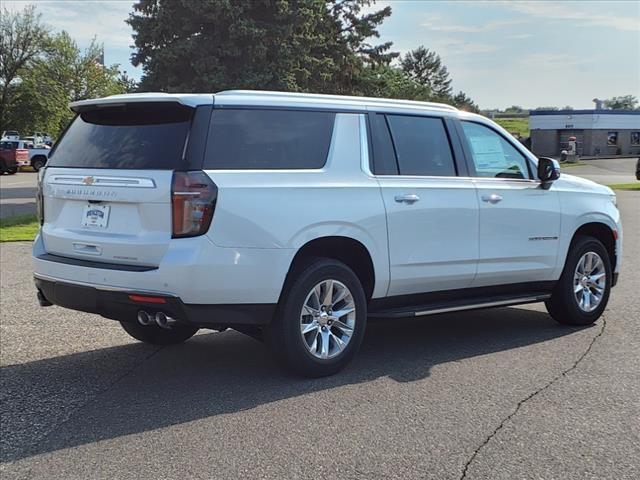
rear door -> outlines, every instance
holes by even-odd
[[[462,157],[453,131],[447,128],[448,121],[437,117],[377,114],[369,117],[373,126],[374,168],[384,172],[378,177],[387,213],[389,244],[390,276],[389,296],[412,294],[469,287],[475,275],[478,257],[478,204],[475,187],[472,180],[468,178],[462,162],[456,163],[457,157]],[[395,157],[392,161],[385,160],[384,156]],[[393,172],[395,162],[397,174]]]
[[[112,106],[90,107],[80,113],[51,152],[43,180],[44,208],[44,220],[42,234],[45,250],[50,254],[94,261],[133,265],[158,266],[172,238],[171,202],[171,183],[173,170],[187,170],[202,160],[201,149],[193,147],[199,140],[190,134],[197,119],[209,123],[210,107],[193,108],[172,102],[142,102]],[[209,111],[197,112],[202,108]]]

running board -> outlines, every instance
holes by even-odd
[[[481,299],[475,299],[463,301],[447,302],[435,302],[431,304],[412,306],[401,308],[388,309],[369,312],[368,316],[372,318],[391,318],[414,317],[439,314],[453,312],[498,307],[510,306],[540,302],[546,300],[552,296],[548,293],[537,293],[532,295],[506,297],[506,296]]]

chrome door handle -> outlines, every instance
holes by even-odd
[[[492,194],[490,195],[484,195],[481,197],[484,202],[487,202],[493,204],[500,203],[498,202],[502,201],[503,197],[497,194]]]
[[[420,200],[419,196],[415,194],[408,194],[404,195],[399,195],[395,196],[395,201],[399,203],[403,203],[412,204]]]

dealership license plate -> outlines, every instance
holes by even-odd
[[[110,210],[110,206],[90,204],[84,207],[82,218],[82,226],[90,228],[107,228]]]

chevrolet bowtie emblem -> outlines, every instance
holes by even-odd
[[[87,176],[89,177],[85,177],[82,179],[82,183],[86,185],[93,185],[95,181],[95,180],[93,176]]]

